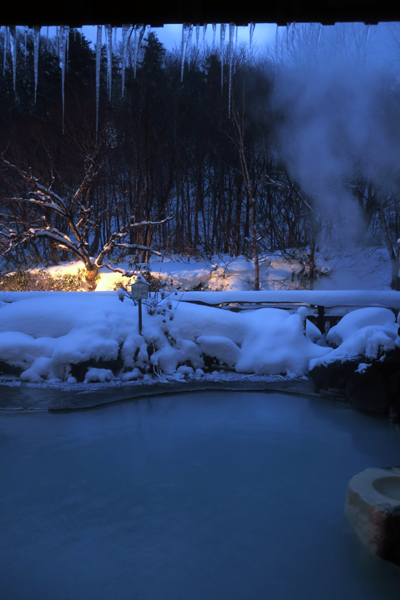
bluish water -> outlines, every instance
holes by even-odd
[[[1,414],[0,421],[0,598],[4,600],[360,600],[398,600],[400,592],[400,568],[379,559],[362,546],[346,520],[343,509],[350,477],[368,467],[400,465],[400,430],[387,421],[354,412],[345,405],[278,394],[209,392],[167,397],[159,397],[115,405],[98,410],[63,414]]]

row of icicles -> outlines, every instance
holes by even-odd
[[[134,77],[136,77],[138,53],[143,39],[151,28],[147,25],[122,25],[122,53],[121,57],[122,87],[122,97],[124,94],[126,61],[128,46],[133,35],[134,59]],[[64,134],[64,98],[65,72],[67,61],[70,26],[59,26],[56,33],[57,49],[62,78],[62,128]],[[17,35],[16,26],[5,26],[4,37],[3,68],[3,77],[5,74],[7,53],[10,45],[11,51],[14,93],[16,88],[17,50]],[[195,28],[197,46],[199,45],[200,25],[185,24],[182,27],[181,58],[181,82],[183,81],[184,67],[185,60],[192,42],[193,32]],[[107,60],[107,88],[110,101],[111,99],[112,75],[112,39],[114,30],[114,43],[116,44],[117,27],[110,25],[104,25]],[[103,26],[98,24],[95,49],[96,53],[96,142],[97,144],[100,88],[100,69]],[[229,77],[229,100],[228,109],[230,118],[232,70],[234,47],[237,43],[238,26],[229,22],[228,27],[229,32],[228,49]],[[40,35],[41,26],[33,26],[34,59],[34,98],[35,104],[37,91]],[[220,23],[221,93],[223,88],[223,72],[225,43],[227,24]],[[251,49],[255,23],[251,23],[249,30],[249,40]],[[215,47],[217,24],[212,24],[213,34],[213,47]],[[28,29],[26,26],[24,31],[25,49],[25,61]],[[207,28],[207,24],[203,24],[203,41],[204,43]],[[47,41],[48,43],[49,27],[47,27]]]

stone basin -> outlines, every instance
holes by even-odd
[[[373,484],[374,489],[382,495],[390,498],[394,500],[400,501],[400,477],[394,476],[386,477],[380,478],[374,481]]]
[[[348,518],[362,542],[373,552],[385,560],[400,566],[400,467],[391,467],[387,468],[373,468],[367,469],[352,478],[349,484],[345,509]]]

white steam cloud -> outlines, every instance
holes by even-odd
[[[347,39],[347,52],[338,52],[337,45],[343,37],[343,28],[341,35],[325,35],[325,47],[317,47],[314,40],[310,41],[303,27],[302,40],[306,40],[305,51],[301,53],[301,40],[298,40],[297,56],[295,51],[287,55],[298,58],[289,65],[280,64],[275,97],[275,110],[284,112],[284,119],[280,134],[281,157],[285,160],[290,175],[298,180],[302,188],[328,215],[346,214],[346,237],[355,237],[360,222],[358,205],[349,187],[350,179],[356,177],[372,183],[379,194],[386,197],[400,188],[400,90],[394,70],[386,65],[366,60],[366,43],[361,53],[356,37]],[[361,27],[360,32],[365,36],[365,26]]]

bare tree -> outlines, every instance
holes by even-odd
[[[158,221],[146,221],[136,222],[132,215],[127,222],[115,230],[111,229],[107,240],[95,257],[90,256],[89,247],[90,238],[100,225],[100,217],[94,214],[93,206],[90,202],[90,194],[96,178],[103,165],[97,152],[94,155],[86,158],[84,168],[84,176],[79,186],[67,197],[62,197],[54,191],[55,178],[52,173],[50,183],[41,183],[40,179],[33,174],[31,169],[26,171],[2,157],[3,163],[17,174],[29,191],[26,195],[4,198],[8,211],[0,213],[2,220],[0,227],[0,256],[5,256],[16,251],[19,246],[41,240],[47,240],[57,248],[67,252],[72,252],[77,259],[82,261],[86,270],[86,278],[89,285],[94,288],[96,276],[100,268],[104,267],[128,277],[134,274],[124,269],[111,267],[104,259],[115,247],[126,251],[144,250],[161,256],[161,253],[148,246],[126,242],[131,231],[140,228],[153,228],[167,222],[171,217]],[[14,211],[12,206],[26,204],[29,210],[22,212]],[[53,225],[51,217],[57,217],[64,227],[65,231]]]
[[[245,104],[243,100],[243,108],[240,117],[234,103],[232,107],[232,116],[233,132],[230,136],[238,151],[239,155],[241,170],[246,191],[250,212],[250,220],[251,242],[255,266],[255,277],[254,290],[259,291],[259,260],[257,243],[262,239],[256,232],[255,220],[255,208],[259,187],[267,175],[261,172],[259,176],[253,179],[250,176],[245,149],[244,128]]]

